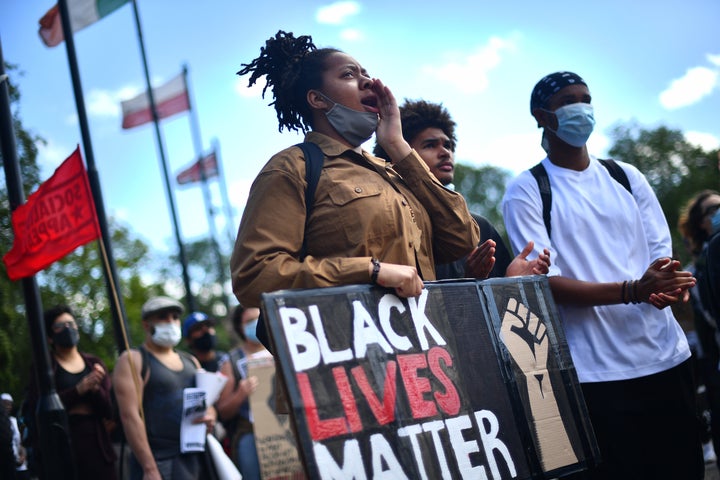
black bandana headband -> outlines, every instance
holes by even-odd
[[[536,84],[531,95],[530,107],[531,113],[538,108],[546,108],[548,100],[556,93],[563,88],[569,85],[578,84],[588,85],[580,76],[574,73],[565,71],[563,72],[557,72],[547,75]]]

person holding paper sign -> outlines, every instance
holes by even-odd
[[[221,366],[221,372],[231,380],[226,383],[217,403],[217,407],[220,418],[225,426],[231,442],[231,457],[245,480],[260,480],[260,469],[254,434],[252,413],[250,409],[249,398],[256,389],[258,384],[257,377],[248,375],[248,359],[266,357],[270,355],[263,345],[257,340],[256,331],[260,310],[256,308],[247,308],[237,305],[232,313],[232,327],[241,340],[241,345],[230,352],[227,361]]]
[[[127,350],[119,357],[114,372],[115,391],[126,438],[132,451],[130,480],[191,479],[211,478],[205,467],[203,452],[181,453],[181,424],[184,413],[185,391],[198,395],[191,389],[195,386],[196,372],[200,367],[199,362],[193,356],[173,349],[181,340],[180,316],[185,308],[177,301],[167,297],[153,297],[142,306],[143,327],[147,337],[138,350]],[[192,423],[205,423],[208,433],[212,431],[216,418],[216,410],[211,406]],[[204,409],[203,400],[197,403]],[[136,381],[142,386],[136,390]],[[140,414],[141,408],[144,414],[144,421]]]
[[[356,59],[334,48],[316,48],[310,37],[280,31],[267,41],[259,56],[240,70],[239,75],[250,74],[250,86],[263,77],[273,94],[279,127],[306,133],[305,142],[316,144],[322,152],[323,163],[309,216],[306,207],[306,161],[300,148],[290,147],[274,155],[254,180],[244,212],[231,260],[233,290],[240,303],[248,307],[260,307],[261,293],[290,288],[311,288],[366,283],[374,283],[392,289],[401,297],[412,297],[421,294],[424,280],[435,280],[435,262],[451,262],[468,254],[480,240],[479,229],[460,194],[444,188],[402,136],[399,109],[391,90],[380,80],[371,77]],[[388,161],[376,158],[361,147],[373,134],[388,155]],[[261,321],[257,332],[263,341],[264,326]]]

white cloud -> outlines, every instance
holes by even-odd
[[[90,91],[85,98],[86,110],[88,115],[96,117],[119,118],[121,114],[121,102],[134,97],[144,90],[133,86],[125,86],[113,91],[109,90],[95,89]],[[76,115],[72,122],[77,123]]]
[[[455,157],[456,161],[478,165],[490,165],[510,171],[512,177],[530,168],[543,159],[546,155],[540,144],[542,130],[538,129],[528,133],[517,133],[488,138],[476,135],[472,136],[461,135]],[[610,143],[608,137],[599,132],[595,131],[588,140],[588,149],[590,153],[601,158],[606,157],[606,150]]]
[[[694,67],[687,70],[684,76],[678,79],[673,80],[668,88],[660,94],[659,98],[662,106],[668,110],[672,110],[691,105],[698,102],[704,97],[709,95],[718,84],[719,73],[717,69],[712,69],[705,67]]]
[[[497,67],[502,60],[501,53],[506,50],[515,50],[515,41],[511,39],[505,39],[497,37],[491,37],[486,45],[479,47],[476,52],[459,61],[448,63],[439,67],[428,65],[422,67],[422,72],[457,88],[464,93],[479,93],[487,89],[489,83],[487,74]]]
[[[256,82],[252,87],[248,87],[248,78],[237,78],[235,82],[235,90],[238,95],[244,98],[260,98],[262,94],[263,89],[266,83],[264,75],[263,77],[259,78]],[[271,94],[271,90],[266,91],[266,95]]]
[[[40,166],[42,172],[40,177],[49,177],[52,173],[69,155],[74,150],[74,146],[67,146],[55,143],[53,140],[47,140],[47,144],[39,143],[37,144],[38,150],[38,163]]]
[[[707,54],[706,57],[709,62],[716,66],[720,66],[720,54],[712,55],[714,54]]]
[[[688,142],[695,145],[700,147],[706,151],[711,151],[720,148],[720,138],[712,134],[702,132],[690,131],[685,133],[685,137]]]
[[[106,90],[92,90],[88,93],[86,102],[87,106],[87,111],[89,115],[101,117],[108,117],[115,118],[119,117],[120,111],[120,106],[119,101],[113,93]]]
[[[344,30],[340,33],[340,37],[344,40],[351,41],[357,41],[363,39],[363,34],[358,30],[353,28],[349,28]]]
[[[316,17],[316,22],[323,24],[339,25],[345,22],[346,18],[360,12],[360,3],[353,1],[340,1],[329,5],[321,7],[317,10]]]

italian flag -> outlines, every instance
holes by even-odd
[[[123,5],[129,2],[129,0],[67,0],[67,5],[70,17],[70,21],[72,32],[74,33],[92,24],[111,13]],[[39,21],[40,25],[39,34],[46,46],[53,47],[63,42],[64,38],[59,7],[56,3]]]
[[[159,119],[165,118],[184,111],[189,110],[190,106],[185,79],[185,74],[181,73],[163,85],[153,89],[153,98]],[[129,129],[153,121],[149,98],[146,91],[131,99],[121,102],[123,115],[122,126],[123,129]]]

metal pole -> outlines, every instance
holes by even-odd
[[[225,290],[226,276],[226,270],[217,239],[217,232],[215,222],[215,212],[212,203],[211,193],[208,186],[207,177],[203,160],[203,150],[198,117],[194,108],[188,81],[188,68],[186,64],[183,68],[183,73],[188,94],[188,99],[190,110],[191,128],[196,155],[198,162],[201,180],[201,186],[207,213],[207,217],[210,235],[210,240],[216,257],[218,272],[218,278],[222,291],[222,299],[226,309],[230,306]]]
[[[40,443],[41,462],[45,478],[69,480],[76,478],[75,466],[73,462],[68,427],[67,414],[55,388],[44,323],[42,316],[42,305],[38,286],[34,275],[21,279],[35,367],[35,380],[38,386],[38,403],[36,411],[36,418]],[[9,91],[2,52],[0,44],[0,148],[11,210],[13,211],[25,202],[10,105]],[[66,0],[60,0],[61,5]]]
[[[112,243],[107,222],[101,188],[89,131],[88,121],[74,44],[74,38],[71,28],[67,0],[63,0],[58,3],[61,15],[61,19],[77,111],[87,168],[89,182],[94,202],[101,235],[108,261],[102,264],[105,274],[108,297],[111,308],[116,347],[119,353],[123,352],[126,348],[126,339],[122,332],[128,331],[125,311],[112,250]],[[112,301],[115,297],[119,301]]]
[[[234,245],[236,233],[235,215],[229,199],[225,177],[224,170],[220,153],[220,146],[218,141],[216,138],[213,142],[213,151],[215,152],[218,171],[219,185],[225,211],[226,223],[226,234],[227,234],[230,247],[232,249]]]
[[[185,288],[188,307],[190,311],[196,310],[196,303],[192,293],[187,263],[187,258],[180,230],[173,192],[170,181],[170,176],[163,145],[163,141],[159,125],[159,117],[157,111],[153,93],[145,50],[142,31],[137,4],[136,0],[132,1],[135,19],[147,87],[147,93],[150,105],[157,142],[162,171],[175,235],[178,246],[178,253],[182,269],[182,275]]]

